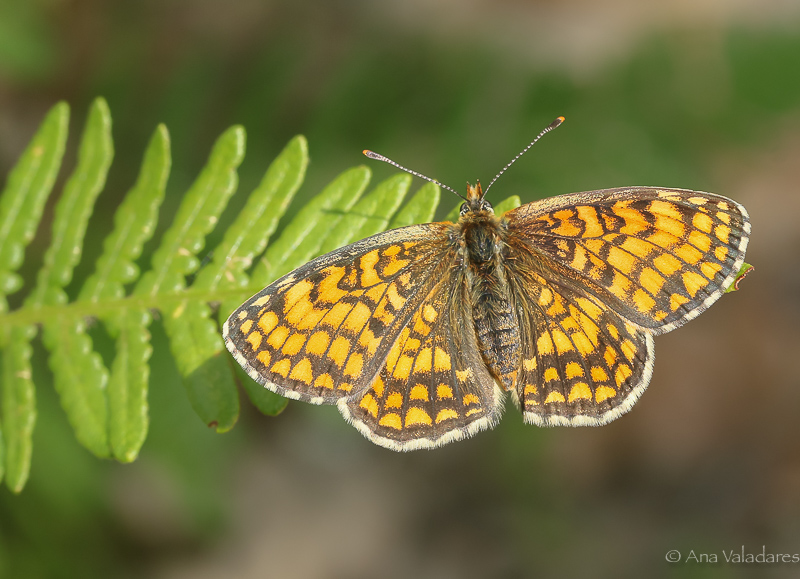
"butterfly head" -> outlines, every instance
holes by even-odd
[[[491,204],[484,199],[484,194],[480,182],[478,181],[475,186],[468,183],[467,186],[467,195],[465,203],[462,204],[460,208],[460,215],[462,216],[472,212],[487,212],[493,215],[493,209]]]

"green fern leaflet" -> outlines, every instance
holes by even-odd
[[[36,389],[31,368],[32,342],[41,335],[60,402],[79,442],[97,456],[127,462],[135,460],[147,436],[150,333],[155,311],[164,328],[191,405],[204,423],[222,433],[235,425],[240,407],[238,382],[257,409],[270,416],[279,413],[287,402],[253,382],[232,363],[222,341],[219,323],[242,301],[279,276],[318,255],[384,229],[431,220],[439,199],[438,187],[426,184],[401,208],[411,182],[409,175],[394,175],[367,192],[372,173],[363,165],[343,172],[306,205],[275,240],[270,240],[304,179],[308,161],[306,139],[294,137],[270,166],[206,264],[200,258],[209,253],[205,242],[238,185],[237,169],[245,154],[245,130],[234,125],[218,138],[203,169],[183,197],[174,220],[161,238],[146,271],[140,272],[137,261],[145,244],[153,235],[172,166],[167,128],[157,127],[145,152],[138,178],[117,208],[113,228],[91,273],[72,301],[65,291],[81,258],[86,230],[97,198],[102,191],[113,157],[110,112],[103,98],[93,102],[79,145],[77,162],[56,201],[49,246],[34,283],[28,289],[18,271],[25,259],[25,250],[39,228],[45,205],[59,174],[67,140],[69,108],[61,102],[51,110],[8,177],[0,200],[0,474],[11,491],[19,493],[28,479],[36,414]],[[113,341],[113,363],[107,368],[87,331],[87,323],[101,323]],[[10,311],[7,297],[21,292],[11,300],[22,305]]]

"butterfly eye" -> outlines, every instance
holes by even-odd
[[[469,210],[468,205],[467,203],[463,203],[460,208],[460,215],[462,216],[466,214]]]
[[[480,210],[482,211],[493,212],[493,208],[491,204],[488,201],[482,200]]]

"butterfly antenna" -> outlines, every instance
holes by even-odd
[[[437,180],[428,177],[418,172],[409,169],[400,165],[394,161],[384,156],[369,150],[364,150],[363,154],[372,159],[385,162],[395,167],[412,175],[423,179],[433,183],[453,193],[462,199],[467,200],[464,196],[459,193],[449,186],[443,184]]]
[[[484,198],[490,188],[497,179],[516,161],[525,153],[542,137],[547,133],[558,127],[566,119],[562,116],[560,116],[538,134],[534,140],[529,144],[506,165],[493,179],[484,191]]]

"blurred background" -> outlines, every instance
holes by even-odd
[[[698,0],[661,3],[632,0],[436,0],[374,1],[223,0],[1,0],[0,5],[0,175],[4,179],[48,109],[62,98],[72,106],[71,147],[62,176],[74,163],[74,146],[92,98],[106,97],[114,119],[115,161],[89,227],[89,243],[72,288],[90,271],[113,211],[135,178],[145,144],[158,122],[167,123],[173,144],[173,169],[160,222],[162,232],[217,136],[234,122],[245,125],[249,139],[234,211],[293,134],[307,135],[312,161],[294,210],[341,171],[365,161],[360,152],[368,147],[456,188],[480,177],[485,183],[558,114],[568,122],[543,140],[493,188],[494,202],[516,193],[525,203],[549,195],[626,185],[655,185],[711,191],[731,197],[748,207],[754,228],[747,258],[757,269],[732,293],[687,327],[656,339],[657,360],[651,386],[630,414],[599,429],[541,429],[525,425],[512,405],[496,430],[434,451],[398,454],[372,445],[342,420],[336,410],[293,403],[275,419],[261,416],[246,402],[237,428],[222,436],[207,430],[190,408],[159,323],[152,325],[151,430],[138,461],[128,466],[97,460],[77,443],[53,391],[41,344],[35,351],[38,408],[31,479],[20,497],[0,489],[0,577],[306,578],[639,577],[800,577],[800,564],[746,565],[726,564],[722,551],[800,554],[800,142],[800,4],[795,0]],[[44,225],[28,250],[26,277],[32,279],[50,235]],[[668,563],[664,556],[675,548],[683,555],[717,554],[718,564]],[[392,167],[371,163],[376,181],[394,173]],[[441,216],[455,204],[445,196]]]

